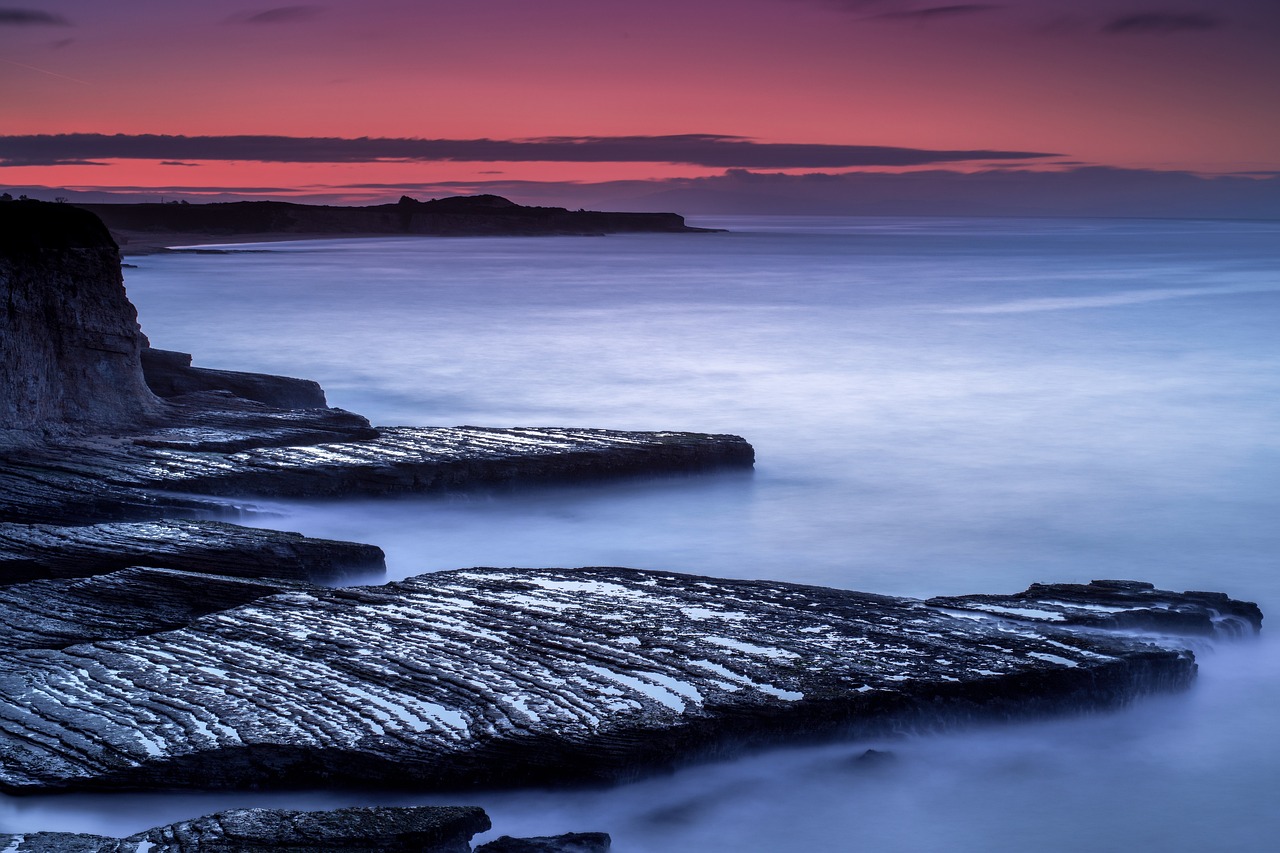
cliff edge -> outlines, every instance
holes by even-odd
[[[160,410],[162,405],[145,383],[140,354],[146,342],[124,288],[118,247],[100,220],[89,212],[67,205],[24,200],[0,202],[0,446],[33,443],[61,435],[110,430],[135,424]]]

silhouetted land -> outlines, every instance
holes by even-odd
[[[689,233],[709,230],[687,226],[683,217],[673,213],[624,213],[523,206],[493,194],[420,201],[403,196],[398,203],[360,207],[324,206],[269,201],[202,204],[169,203],[76,205],[96,214],[105,222],[125,254],[141,254],[176,245],[333,237],[412,235],[441,236],[598,235],[628,233]]]

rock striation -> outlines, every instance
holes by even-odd
[[[312,589],[309,584],[286,581],[272,581],[146,568],[133,568],[87,578],[41,580],[0,587],[0,655],[27,649],[59,649],[76,644],[113,639],[127,639],[187,626],[200,616],[228,609],[280,592]]]
[[[77,789],[134,789],[342,784],[438,789],[631,778],[659,768],[780,740],[933,726],[1041,712],[1120,705],[1143,693],[1184,688],[1195,675],[1194,657],[1181,640],[1157,640],[1018,621],[906,599],[764,581],[737,581],[625,569],[475,569],[438,573],[384,586],[287,591],[193,620],[186,628],[124,639],[0,655],[0,789],[13,793]],[[1210,605],[1163,592],[1183,610]]]
[[[376,495],[752,466],[754,453],[738,436],[572,429],[374,428],[362,416],[326,406],[322,389],[308,380],[192,367],[189,354],[150,348],[123,289],[117,246],[97,218],[73,206],[21,201],[0,203],[0,352],[0,521],[64,525],[198,515],[226,510],[226,503],[192,495],[317,497],[355,494]],[[543,221],[542,215],[496,198],[394,205],[398,214],[458,216],[487,221],[496,216]],[[223,206],[140,205],[145,215]]]
[[[1230,638],[1249,636],[1260,632],[1263,616],[1256,604],[1234,600],[1219,592],[1188,591],[1177,593],[1156,589],[1152,583],[1127,580],[1096,580],[1088,584],[1034,584],[1025,591],[1011,595],[972,595],[929,599],[929,604],[958,611],[980,613],[1023,622],[1078,626],[1100,629],[1138,631],[1160,634]]]
[[[253,578],[270,578],[330,582],[359,575],[367,576],[385,571],[385,554],[373,545],[305,537],[295,533],[249,528],[220,521],[165,520],[72,526],[0,523],[0,583],[14,583],[44,578],[76,578],[109,573],[129,567],[169,568],[189,572]]]
[[[285,851],[308,853],[471,853],[470,839],[476,834],[487,831],[492,823],[479,807],[357,807],[321,812],[270,809],[235,809],[155,828],[122,839],[74,833],[46,832],[24,835],[0,834],[2,849],[19,853],[250,853]]]
[[[607,853],[611,848],[611,839],[608,834],[597,832],[567,833],[563,835],[525,838],[516,838],[509,836],[502,836],[495,840],[477,847],[474,853]]]
[[[218,505],[189,496],[328,497],[346,495],[386,495],[604,479],[612,477],[696,472],[720,468],[750,468],[755,458],[751,445],[738,436],[672,432],[639,432],[561,428],[381,428],[374,439],[276,446],[274,434],[251,428],[220,429],[213,425],[153,431],[126,441],[100,442],[95,445],[51,444],[14,451],[0,469],[0,517],[31,523],[67,523],[77,518],[144,518],[209,511]],[[304,417],[298,431],[281,430],[291,442],[313,422]]]

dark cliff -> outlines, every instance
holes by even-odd
[[[123,286],[118,248],[103,224],[91,214],[71,206],[23,200],[0,203],[0,444],[24,444],[58,434],[109,430],[138,423],[161,405],[145,383],[139,355],[146,342]]]
[[[682,216],[672,213],[619,213],[522,206],[496,195],[447,198],[422,202],[404,196],[399,203],[360,207],[322,206],[270,201],[197,204],[92,204],[80,206],[100,217],[112,231],[126,239],[165,234],[218,236],[317,235],[426,235],[451,236],[556,235],[587,235],[621,233],[672,233],[705,231],[687,226]]]

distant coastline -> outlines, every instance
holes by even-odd
[[[703,233],[714,230],[687,226],[683,217],[674,213],[640,213],[569,210],[565,208],[524,206],[492,194],[421,201],[403,196],[398,203],[359,207],[310,205],[286,202],[258,201],[201,204],[171,203],[109,204],[76,204],[103,219],[125,255],[154,254],[176,246],[346,237],[425,236],[514,236],[599,235],[629,233]]]

